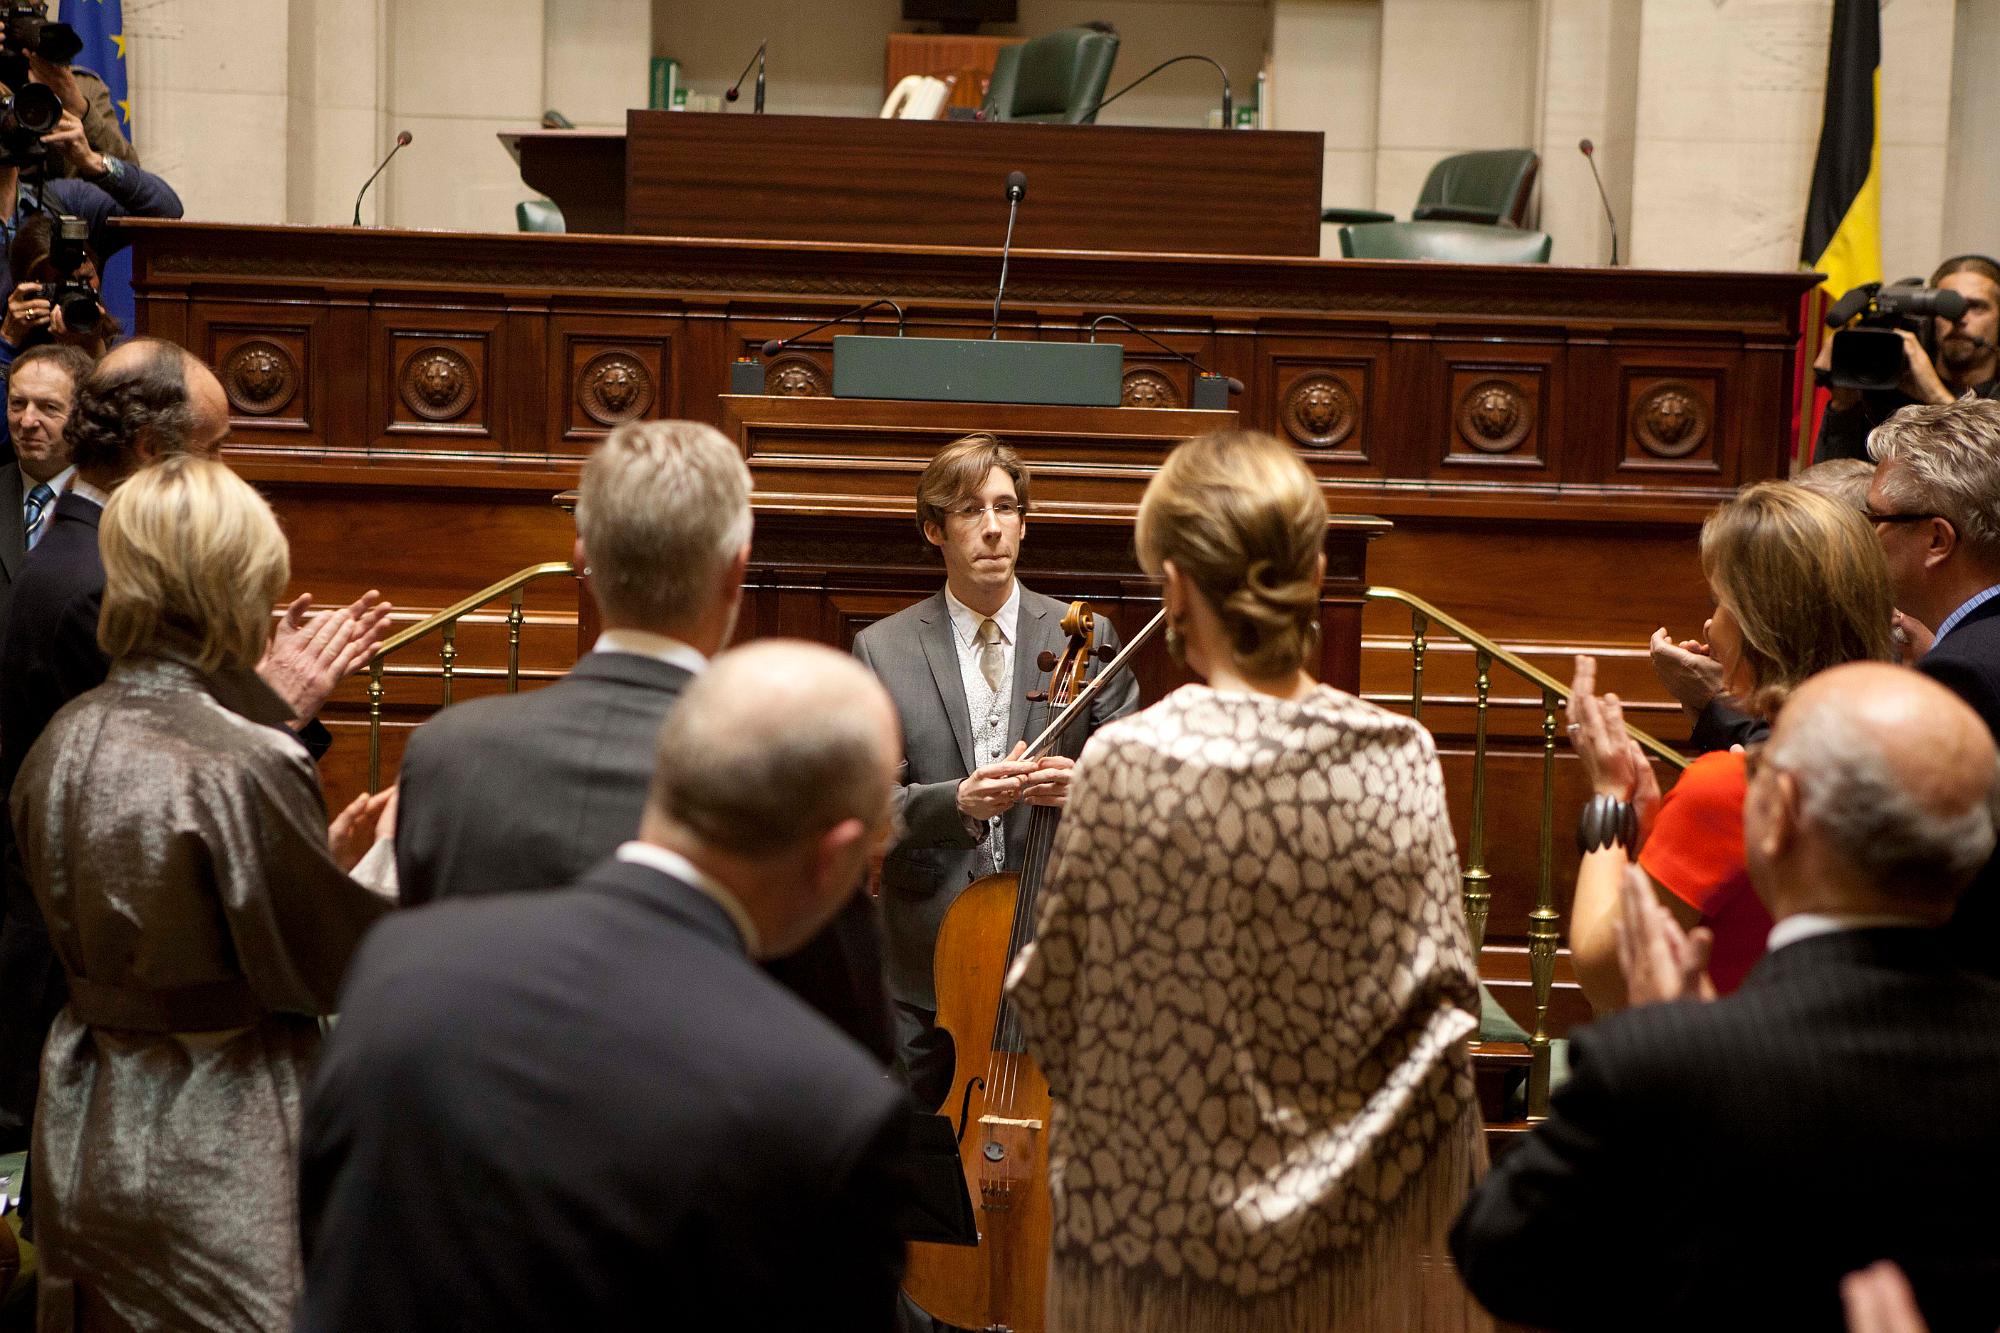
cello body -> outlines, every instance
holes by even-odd
[[[960,1156],[981,1238],[976,1246],[911,1243],[904,1288],[927,1313],[969,1329],[1006,1328],[1018,1333],[1042,1333],[1051,1238],[1051,1206],[1047,1177],[1050,1095],[1040,1069],[1018,1045],[1019,1028],[1003,1014],[1003,988],[1019,904],[1019,874],[986,875],[968,886],[947,911],[937,940],[937,1025],[952,1034],[957,1062],[950,1092],[939,1113],[961,1120]]]

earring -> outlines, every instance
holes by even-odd
[[[1186,667],[1185,646],[1185,639],[1179,626],[1170,622],[1165,629],[1164,637],[1166,650],[1176,666]]]

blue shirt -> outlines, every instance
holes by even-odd
[[[1936,630],[1933,643],[1941,642],[1946,636],[1976,610],[2000,594],[2000,583],[1988,587],[1964,602],[1945,619]]]

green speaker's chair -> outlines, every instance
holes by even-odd
[[[1405,222],[1373,222],[1341,226],[1338,234],[1343,258],[1427,260],[1486,264],[1519,263],[1548,263],[1553,240],[1546,232],[1472,223],[1428,220]]]
[[[1529,148],[1472,152],[1444,158],[1429,171],[1411,220],[1450,221],[1524,226],[1538,167],[1538,155]],[[1322,222],[1352,224],[1394,221],[1393,214],[1367,209],[1331,208],[1322,210]]]
[[[550,233],[566,233],[565,219],[558,205],[548,199],[536,198],[518,202],[516,206],[517,229],[521,232]]]
[[[999,50],[982,109],[982,119],[994,121],[1025,121],[1063,123],[1091,123],[1103,94],[1120,44],[1117,35],[1083,27],[1070,27]]]

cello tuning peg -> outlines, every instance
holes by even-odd
[[[1100,644],[1092,651],[1096,657],[1107,663],[1115,659],[1117,652],[1108,644]]]
[[[1038,669],[1043,672],[1048,672],[1053,670],[1058,659],[1056,654],[1052,651],[1044,649],[1038,656],[1037,661]]]
[[[1047,696],[1045,692],[1038,690],[1027,693],[1025,696],[1025,700],[1030,703],[1043,703],[1047,701]]]

